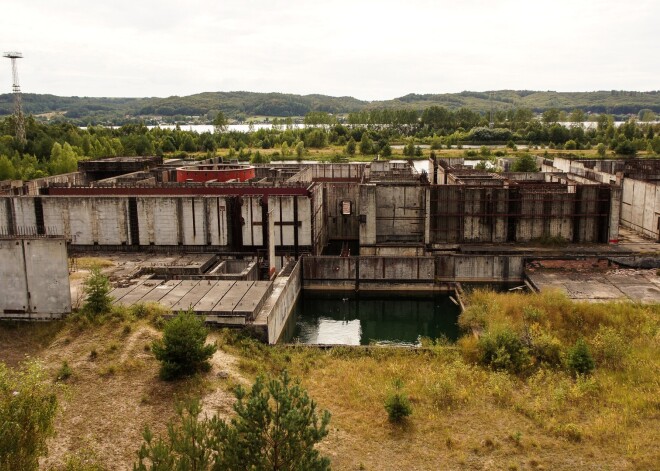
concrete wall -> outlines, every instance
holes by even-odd
[[[464,242],[505,242],[507,238],[507,218],[504,216],[507,212],[508,189],[500,188],[476,188],[470,187],[463,190],[464,198],[464,213],[462,237]]]
[[[655,240],[660,240],[659,223],[660,225],[660,185],[656,182],[647,182],[640,180],[625,178],[623,182],[621,205],[621,225],[630,229],[643,236],[651,238]]]
[[[265,244],[262,199],[260,196],[242,197],[241,213],[242,235],[243,245],[248,247],[257,246],[261,246]]]
[[[277,277],[273,283],[273,293],[280,291],[279,296],[267,316],[268,343],[273,344],[277,343],[286,325],[290,314],[300,293],[302,285],[301,280],[301,263],[299,260],[294,268],[288,276]]]
[[[227,228],[226,201],[224,197],[135,197],[138,240],[133,241],[128,197],[41,197],[44,225],[53,233],[62,235],[74,245],[122,245],[138,243],[143,246],[156,245],[209,245],[222,246],[227,244]],[[37,226],[35,199],[30,197],[0,199],[0,230],[11,233],[12,228]]]
[[[373,291],[414,289],[433,289],[435,273],[434,259],[429,257],[371,256],[360,256],[358,257],[303,257],[302,262],[303,285],[306,289],[353,290]]]
[[[559,170],[566,173],[569,173],[578,180],[586,182],[594,182],[620,185],[622,178],[622,173],[624,169],[624,162],[620,160],[572,160],[560,157],[555,157],[551,166],[544,164],[541,171],[552,171]]]
[[[337,180],[342,179],[361,180],[363,176],[369,176],[369,167],[363,163],[341,163],[339,164],[316,164],[311,166],[313,180]]]
[[[64,314],[71,312],[71,303],[66,244],[62,239],[33,238],[29,239],[0,239],[0,281],[0,318],[27,319],[52,319],[59,318]]]
[[[575,204],[575,194],[564,190],[556,191],[541,190],[537,191],[529,191],[521,190],[520,195],[520,205],[515,232],[515,241],[525,242],[544,237],[560,237],[567,240],[573,240],[573,219]]]
[[[435,257],[435,267],[436,281],[479,282],[493,282],[516,281],[522,280],[524,265],[524,256],[516,256],[480,255],[450,254]]]
[[[338,183],[334,182],[324,183],[325,191],[325,203],[327,214],[327,230],[329,239],[350,240],[359,239],[359,213],[358,213],[360,189],[358,184],[343,182]],[[342,202],[347,201],[351,203],[351,215],[342,215]]]
[[[456,282],[502,282],[523,280],[524,256],[475,255],[461,254],[449,254],[432,257],[385,257],[371,256],[349,257],[303,257],[302,262],[303,287],[307,289],[326,290],[396,290],[402,287],[412,290],[419,289],[432,289],[434,285]]]
[[[328,221],[325,196],[326,190],[324,184],[319,183],[311,186],[311,198],[310,202],[311,220],[311,229],[310,227],[312,242],[312,253],[316,255],[321,254],[328,241]]]
[[[49,234],[62,235],[74,245],[201,246],[226,247],[229,243],[229,223],[240,225],[243,246],[249,249],[263,246],[265,242],[263,230],[264,208],[261,195],[241,197],[240,218],[232,222],[228,207],[231,197],[221,196],[142,196],[133,198],[125,196],[98,196],[88,197],[66,196],[39,196],[43,210],[43,223],[48,229]],[[269,197],[268,204],[275,222],[275,244],[279,247],[297,247],[308,252],[314,245],[319,252],[327,241],[322,184],[311,189],[312,197],[275,195]],[[15,234],[21,228],[36,228],[39,223],[36,197],[0,197],[0,233]],[[135,214],[130,214],[133,203]],[[137,220],[136,228],[131,226]]]
[[[388,185],[377,185],[375,194],[376,202],[376,239],[377,243],[390,242],[424,242],[425,212],[426,205],[425,198],[426,188],[418,185]]]
[[[329,257],[319,256],[311,257],[305,256],[301,260],[303,284],[307,288],[323,289],[325,287],[331,287],[334,289],[355,290],[358,270],[358,257]]]
[[[522,185],[505,188],[488,187],[484,188],[457,184],[433,186],[429,187],[427,244],[526,242],[545,237],[557,237],[576,242],[607,242],[618,238],[618,223],[616,207],[619,196],[619,190],[614,186],[545,184],[539,187]]]
[[[296,242],[300,246],[312,246],[311,221],[311,207],[309,198],[297,196],[271,196],[269,199],[269,208],[272,212],[275,224],[275,246],[295,246]]]
[[[377,220],[376,215],[376,184],[365,184],[360,186],[359,191],[359,204],[358,208],[359,214],[359,236],[360,246],[371,245],[375,245],[377,240],[376,235]]]
[[[426,257],[359,257],[359,278],[360,282],[369,281],[376,281],[385,282],[390,281],[433,282],[435,274],[434,259]]]

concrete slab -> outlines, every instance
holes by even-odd
[[[654,270],[619,269],[572,272],[567,270],[551,269],[537,269],[532,272],[527,270],[526,275],[531,283],[541,291],[552,289],[557,289],[563,292],[571,299],[590,302],[601,302],[617,300],[630,300],[643,303],[660,303],[660,279]]]
[[[234,314],[239,314],[251,319],[254,318],[256,312],[260,310],[270,292],[272,286],[272,282],[264,281],[256,281],[233,310]]]
[[[146,295],[156,287],[162,283],[160,280],[154,281],[150,280],[146,280],[145,282],[137,286],[123,297],[117,303],[124,306],[130,306],[136,304]]]
[[[252,281],[237,281],[225,295],[210,311],[212,314],[219,315],[231,315],[236,307],[254,284]]]
[[[219,302],[234,285],[237,282],[228,280],[218,280],[206,294],[193,308],[194,311],[198,313],[206,313],[212,310],[215,305]]]
[[[624,295],[633,300],[637,300],[643,303],[649,303],[658,302],[660,299],[660,286],[640,274],[627,277],[622,275],[610,275],[606,277],[610,282],[618,287],[618,289],[622,291]]]
[[[115,304],[120,304],[121,299],[127,294],[129,293],[138,286],[141,285],[152,277],[152,275],[144,275],[139,278],[135,280],[131,280],[130,282],[122,284],[122,285],[112,290],[109,294],[112,297]]]
[[[171,280],[162,283],[155,287],[141,299],[138,301],[139,303],[158,302],[164,297],[175,287],[179,284],[176,280]]]
[[[199,282],[184,296],[172,307],[172,311],[188,310],[197,304],[210,290],[217,282],[214,280],[199,280]]]
[[[159,301],[162,305],[170,309],[184,296],[188,293],[197,282],[188,280],[177,280],[178,284],[164,297]]]

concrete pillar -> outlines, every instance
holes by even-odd
[[[610,211],[609,230],[608,239],[609,243],[617,243],[619,238],[619,229],[620,215],[622,196],[622,191],[621,187],[611,186],[610,201]]]
[[[364,184],[360,185],[359,208],[359,234],[360,246],[365,245],[376,245],[376,184]]]
[[[272,279],[275,277],[276,268],[275,251],[275,228],[273,210],[271,207],[268,212],[268,250],[269,272],[269,278]]]
[[[431,241],[430,234],[430,221],[431,215],[430,204],[431,198],[430,187],[427,186],[425,190],[424,201],[425,226],[424,233],[424,244],[429,245]]]

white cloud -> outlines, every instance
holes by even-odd
[[[410,93],[432,93],[509,88],[570,91],[608,89],[648,90],[658,88],[659,63],[655,60],[659,39],[655,22],[660,15],[660,4],[652,0],[641,0],[627,4],[610,0],[498,1],[465,0],[461,1],[359,1],[339,0],[330,2],[262,0],[235,2],[188,0],[82,2],[77,0],[24,0],[3,6],[0,49],[22,51],[25,56],[18,67],[24,92],[87,96],[156,96],[185,95],[206,91],[246,90],[349,95],[364,99],[387,99]],[[0,70],[0,91],[12,89],[8,60]]]

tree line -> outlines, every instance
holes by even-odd
[[[648,109],[655,113],[660,113],[660,95],[658,91],[641,92],[623,91],[569,92],[500,90],[491,92],[470,92],[439,94],[411,94],[390,100],[370,102],[349,97],[332,97],[318,94],[306,95],[275,93],[231,92],[210,92],[181,97],[175,96],[164,98],[115,98],[61,97],[44,94],[23,94],[24,107],[27,114],[41,115],[41,119],[55,119],[71,121],[84,126],[99,124],[120,125],[141,120],[174,123],[195,117],[201,123],[210,123],[218,111],[222,110],[228,117],[239,122],[244,122],[255,116],[274,117],[301,117],[311,112],[325,112],[333,115],[382,110],[422,111],[432,106],[442,106],[455,111],[462,108],[487,116],[491,109],[508,110],[522,108],[538,113],[554,108],[568,112],[576,107],[591,113],[607,113],[621,116],[635,114],[644,109]],[[12,94],[0,94],[0,115],[11,115],[13,108]]]
[[[314,112],[307,115],[305,128],[294,128],[290,119],[274,120],[272,128],[241,132],[229,130],[223,113],[219,112],[214,119],[215,131],[199,133],[179,129],[149,128],[141,123],[134,123],[115,128],[96,126],[81,128],[69,122],[43,123],[31,116],[26,119],[26,142],[19,142],[14,138],[15,128],[12,116],[0,121],[0,180],[18,179],[27,180],[75,171],[79,160],[120,156],[154,155],[182,157],[192,154],[213,157],[219,149],[225,149],[229,158],[260,163],[268,160],[259,150],[268,150],[268,156],[301,159],[309,149],[321,149],[332,146],[348,157],[357,154],[391,156],[393,143],[406,145],[410,156],[419,155],[418,145],[427,144],[434,150],[465,144],[510,144],[521,143],[569,150],[596,149],[602,157],[609,151],[619,155],[632,156],[641,151],[660,155],[660,125],[632,119],[616,127],[613,115],[602,114],[592,117],[594,125],[586,128],[581,124],[585,119],[585,111],[577,109],[567,113],[555,108],[547,110],[538,118],[531,110],[519,109],[493,114],[494,127],[490,127],[486,117],[464,108],[453,111],[448,108],[433,106],[420,112],[400,110],[375,110],[349,114],[347,123],[340,123],[330,113]]]

